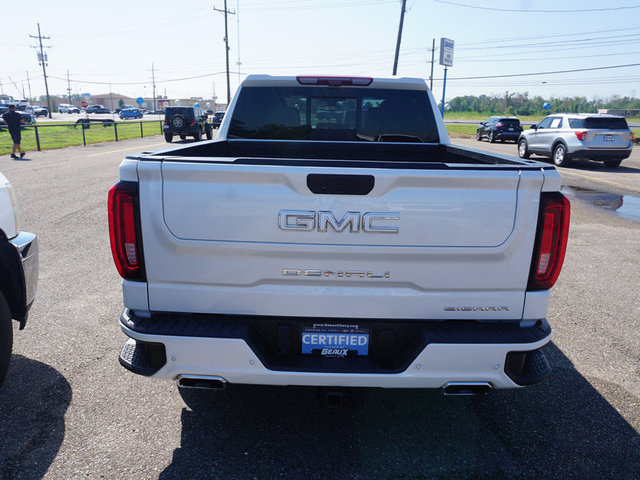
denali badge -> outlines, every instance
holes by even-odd
[[[488,311],[495,312],[506,311],[510,311],[510,307],[506,306],[448,306],[443,308],[446,311],[453,311],[474,312],[478,311],[483,312]]]
[[[390,278],[390,272],[376,273],[370,271],[342,270],[302,269],[282,269],[282,276],[294,276],[298,277],[302,276],[311,277],[330,277],[349,278],[353,277],[360,278],[369,278],[373,279],[380,278]]]
[[[278,227],[283,230],[328,232],[330,226],[334,232],[348,231],[350,233],[357,233],[361,231],[368,233],[398,233],[400,228],[392,223],[399,220],[400,216],[399,212],[364,212],[366,213],[347,211],[339,221],[331,211],[289,210],[280,210],[278,218]]]

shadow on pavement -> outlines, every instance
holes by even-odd
[[[56,455],[63,441],[65,432],[64,416],[72,397],[71,387],[65,378],[59,372],[45,364],[14,354],[11,360],[11,365],[4,384],[0,390],[0,478],[4,480],[21,480],[40,479],[45,475]]]
[[[407,480],[456,479],[569,479],[640,478],[640,435],[622,416],[633,417],[638,400],[616,391],[616,385],[597,385],[617,398],[626,398],[626,404],[612,406],[572,365],[557,347],[551,344],[545,350],[555,370],[543,384],[519,390],[495,391],[483,397],[445,397],[439,391],[366,389],[354,389],[352,402],[338,409],[331,409],[318,402],[314,389],[236,386],[223,392],[204,392],[184,398],[192,409],[182,409],[182,446],[174,451],[172,463],[160,475],[161,479],[209,478],[224,479],[384,479]]]

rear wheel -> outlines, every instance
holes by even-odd
[[[490,131],[488,137],[488,139],[490,143],[495,143],[495,136],[493,131]]]
[[[620,159],[616,159],[618,160],[605,160],[604,163],[605,167],[610,168],[616,168],[620,165],[622,160]]]
[[[528,147],[527,142],[525,139],[521,139],[518,143],[518,154],[520,158],[523,158],[528,159],[530,156],[530,152],[528,151]]]
[[[179,136],[181,140],[185,140],[186,139],[186,135],[179,135]]]
[[[561,167],[566,167],[570,165],[571,161],[566,149],[565,144],[559,143],[554,148],[552,157],[554,165]]]
[[[171,141],[172,143],[173,135],[174,134],[169,133],[165,133],[164,136],[166,141],[170,143]]]
[[[0,292],[0,387],[3,384],[9,365],[11,357],[13,336],[13,329],[9,309],[4,297]]]

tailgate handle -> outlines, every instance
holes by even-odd
[[[307,185],[310,191],[316,194],[349,195],[366,195],[371,192],[375,183],[375,179],[373,175],[357,175],[335,174],[309,174],[307,177]]]

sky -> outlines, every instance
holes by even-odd
[[[446,99],[466,95],[521,93],[547,98],[572,96],[605,99],[615,96],[640,96],[640,0],[513,0],[507,3],[470,0],[407,0],[396,76],[424,78],[429,85],[432,39],[436,39],[433,91],[438,100],[442,99],[444,68],[438,64],[440,37],[455,41],[453,64],[447,71]],[[111,0],[107,2],[32,0],[19,2],[2,0],[3,25],[0,35],[0,87],[3,93],[16,97],[45,95],[44,78],[36,56],[38,22],[48,57],[47,73],[50,94],[67,94],[69,76],[72,93],[97,95],[114,92],[134,97],[152,97],[154,75],[157,94],[172,98],[217,97],[219,102],[227,101],[223,0],[194,0],[187,2],[160,0]],[[375,76],[392,77],[402,0],[227,0],[229,41],[230,91],[232,96],[242,78],[248,74],[294,75],[305,74]]]

